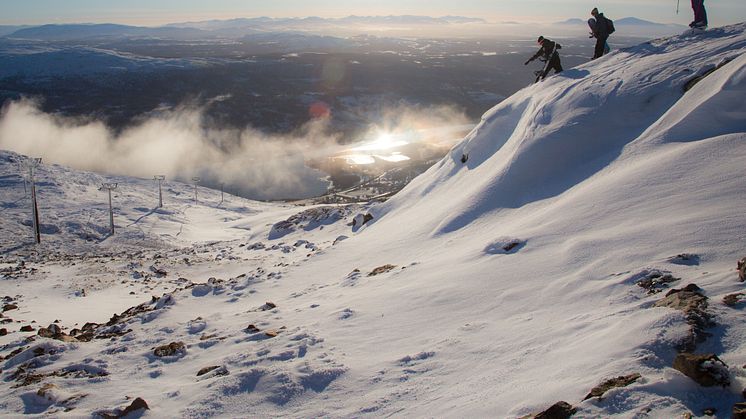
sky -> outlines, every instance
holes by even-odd
[[[143,0],[113,1],[89,0],[0,0],[0,25],[10,25],[58,23],[116,23],[147,26],[155,26],[167,23],[243,17],[305,17],[309,16],[340,17],[351,15],[401,15],[405,14],[435,16],[453,15],[484,18],[489,21],[553,22],[577,17],[584,19],[595,5],[611,19],[632,16],[663,23],[678,23],[687,24],[693,18],[689,0],[619,0],[615,1],[559,0],[433,0],[271,0]],[[707,5],[711,27],[746,21],[746,0],[708,0]],[[676,1],[680,2],[678,15]]]

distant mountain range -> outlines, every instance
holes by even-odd
[[[685,28],[685,25],[671,24],[666,24],[649,21],[633,17],[624,17],[626,18],[613,19],[615,26],[640,26],[652,28]],[[576,18],[572,18],[567,20],[555,23],[558,25],[586,25],[587,20]]]
[[[371,25],[399,27],[404,26],[441,26],[476,23],[487,23],[483,19],[455,16],[433,17],[404,15],[406,16],[350,16],[343,18],[324,18],[318,17],[296,18],[271,18],[267,17],[176,23],[158,27],[147,27],[112,24],[50,24],[38,26],[0,26],[0,37],[15,39],[51,41],[65,41],[89,39],[130,38],[150,38],[191,39],[217,37],[238,38],[257,33],[295,31],[320,30],[334,28]]]

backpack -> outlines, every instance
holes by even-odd
[[[607,30],[609,35],[615,32],[615,29],[613,21],[611,19],[605,18],[606,22]]]

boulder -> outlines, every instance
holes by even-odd
[[[18,306],[15,304],[5,304],[3,307],[2,311],[4,312],[7,311],[18,309]]]
[[[0,328],[0,336],[4,336],[8,334],[8,332],[6,328]]]
[[[707,387],[717,386],[728,387],[730,384],[730,379],[728,371],[728,366],[714,354],[703,354],[699,355],[690,353],[681,353],[676,356],[673,364],[673,368],[681,372],[702,386]]]
[[[28,325],[24,326],[23,325],[20,329],[21,332],[33,332],[34,330],[34,328],[32,326]]]

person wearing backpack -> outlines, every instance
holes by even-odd
[[[692,8],[694,12],[694,22],[690,23],[689,27],[695,29],[707,29],[708,23],[707,14],[704,5],[704,0],[692,0],[691,2]]]
[[[537,41],[541,46],[538,52],[523,64],[528,65],[529,63],[543,55],[542,60],[547,62],[547,63],[542,71],[537,71],[537,82],[544,79],[546,77],[550,70],[554,69],[555,74],[563,71],[559,54],[557,50],[562,49],[561,45],[540,35]]]
[[[599,58],[605,54],[605,47],[610,34],[614,32],[615,30],[613,23],[610,19],[606,18],[603,13],[599,13],[598,9],[596,7],[590,12],[596,21],[595,28],[592,34],[597,40],[595,46],[593,59]]]

